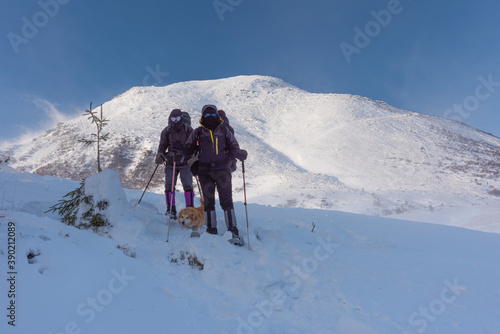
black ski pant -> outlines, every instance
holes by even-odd
[[[215,211],[215,190],[217,190],[219,197],[220,205],[223,210],[226,211],[233,209],[232,189],[231,172],[228,170],[215,170],[211,171],[200,171],[198,176],[204,199],[204,204],[205,212]]]

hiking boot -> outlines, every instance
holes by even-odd
[[[224,212],[224,216],[227,229],[229,231],[233,233],[233,236],[235,233],[237,237],[239,236],[234,209],[230,209],[225,211]]]
[[[207,229],[206,228],[207,233],[212,234],[218,234],[217,225],[216,214],[215,210],[211,211],[206,211],[205,214],[205,222]]]
[[[165,215],[170,216],[170,219],[174,219],[175,220],[177,219],[177,215],[176,208],[175,206],[171,207],[168,207],[166,212]]]

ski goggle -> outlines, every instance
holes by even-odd
[[[171,119],[173,122],[177,122],[181,120],[181,116],[177,116],[175,117],[171,117]]]
[[[211,117],[209,116],[216,117],[216,114],[214,113],[208,113],[204,115],[206,116],[204,117]]]

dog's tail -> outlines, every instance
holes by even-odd
[[[203,196],[200,196],[200,202],[203,206],[204,203],[204,199]]]

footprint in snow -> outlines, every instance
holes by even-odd
[[[40,249],[39,251],[38,249],[36,250],[30,249],[28,253],[27,254],[28,263],[30,264],[34,264],[37,263],[36,257],[40,255],[41,255]]]
[[[35,250],[31,248],[27,254],[28,263],[30,264],[34,264],[37,263],[37,259],[36,258],[41,255],[41,251],[38,249]],[[40,274],[44,274],[44,271],[49,268],[42,266],[38,269],[38,271]]]

